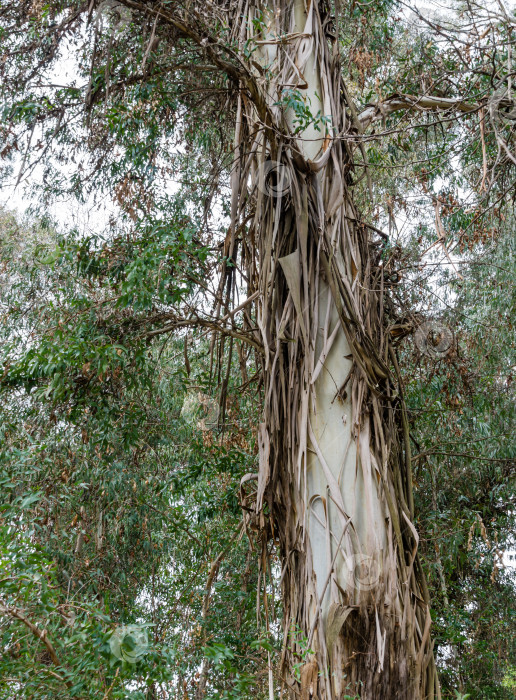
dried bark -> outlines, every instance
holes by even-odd
[[[225,339],[250,342],[261,365],[265,403],[259,433],[260,458],[255,519],[261,531],[263,574],[267,574],[267,543],[272,537],[278,544],[282,562],[281,580],[284,614],[283,674],[291,696],[333,700],[357,693],[362,699],[395,698],[410,700],[440,697],[432,649],[428,592],[417,553],[418,537],[413,524],[411,461],[408,427],[395,354],[384,316],[384,279],[369,233],[375,228],[362,222],[353,200],[353,148],[363,148],[356,136],[377,118],[400,109],[473,111],[479,107],[459,101],[396,95],[358,115],[344,84],[330,9],[326,0],[256,0],[152,7],[137,0],[123,0],[124,5],[158,17],[182,38],[198,46],[215,69],[226,75],[237,99],[230,231],[224,247],[225,266],[216,312],[220,323],[209,322],[222,336],[218,356],[222,359]],[[238,269],[243,272],[254,311],[246,304],[243,329],[226,326],[232,320]],[[311,651],[298,679],[290,672],[308,644]],[[312,114],[296,113],[295,102]],[[228,29],[221,40],[216,27]],[[175,319],[170,328],[183,325]]]
[[[368,233],[353,203],[352,154],[347,137],[361,129],[341,76],[338,48],[329,31],[331,20],[326,4],[314,0],[306,6],[301,2],[240,3],[239,10],[245,21],[232,28],[235,41],[254,47],[255,89],[261,97],[257,104],[243,88],[240,94],[235,141],[230,259],[236,256],[236,234],[251,211],[254,215],[240,242],[239,261],[246,273],[249,296],[257,294],[255,319],[263,349],[262,362],[265,402],[259,433],[260,460],[256,509],[265,531],[280,543],[285,640],[282,660],[292,697],[335,699],[356,693],[363,698],[439,698],[432,650],[428,593],[417,557],[417,534],[412,523],[413,507],[407,422],[395,372],[390,368],[396,361],[383,314],[383,280]],[[309,103],[311,111],[331,118],[330,124],[310,122],[296,131],[296,113],[281,96],[289,88]],[[301,653],[303,641],[288,632],[300,629],[311,652],[298,681],[287,674]]]

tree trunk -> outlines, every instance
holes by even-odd
[[[327,32],[331,24],[327,6],[318,0],[247,6],[247,33],[239,32],[240,47],[251,49],[260,96],[252,101],[241,95],[236,129],[230,257],[234,257],[245,209],[252,211],[252,220],[241,240],[241,259],[247,276],[249,295],[259,292],[255,315],[263,347],[264,415],[259,430],[260,461],[256,510],[268,535],[280,542],[285,637],[282,662],[292,697],[332,700],[346,697],[411,699],[439,697],[432,651],[428,594],[417,556],[417,534],[411,522],[413,515],[408,428],[402,399],[390,366],[398,368],[383,316],[383,274],[378,262],[378,246],[372,243],[352,201],[352,154],[345,136],[360,129],[342,79],[337,41]],[[298,678],[288,672],[302,658],[303,664]]]

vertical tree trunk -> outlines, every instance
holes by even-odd
[[[249,293],[260,292],[256,317],[265,352],[263,363],[265,406],[259,433],[260,461],[256,510],[267,514],[272,535],[280,541],[285,642],[282,660],[286,670],[303,657],[300,677],[286,680],[294,697],[334,700],[348,695],[363,698],[432,698],[439,695],[432,652],[428,595],[417,557],[417,534],[411,522],[413,515],[408,429],[390,367],[396,360],[384,328],[382,268],[376,265],[376,252],[352,202],[352,155],[345,136],[356,131],[352,108],[342,81],[337,42],[327,32],[331,20],[326,5],[318,0],[247,5],[247,36],[240,31],[240,43],[251,49],[260,93],[258,99],[241,98],[236,134],[236,158],[233,176],[233,221],[232,254],[245,207],[255,215],[242,239],[242,260],[248,277]],[[302,106],[307,107],[313,117],[303,121]]]

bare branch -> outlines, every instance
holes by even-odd
[[[399,94],[395,94],[385,100],[375,104],[368,105],[358,116],[359,123],[364,130],[374,122],[384,118],[395,112],[403,110],[414,112],[415,111],[457,111],[463,113],[470,113],[475,112],[481,109],[482,105],[474,102],[469,102],[461,98],[447,98],[435,96],[420,96]]]

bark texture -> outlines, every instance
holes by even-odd
[[[257,293],[255,319],[246,318],[263,345],[264,413],[259,429],[260,462],[255,510],[266,540],[274,537],[281,551],[285,641],[281,660],[292,697],[332,700],[346,697],[408,699],[440,697],[430,637],[429,597],[417,555],[418,538],[414,525],[408,425],[396,375],[397,365],[383,313],[383,274],[378,252],[353,203],[353,159],[350,142],[361,126],[342,80],[339,52],[328,7],[321,0],[260,3],[250,0],[240,3],[233,24],[233,37],[241,54],[251,54],[253,89],[240,91],[235,140],[230,258],[243,268],[250,296]],[[297,678],[287,673],[302,657],[305,662]],[[301,105],[306,105],[312,116],[303,120]],[[226,278],[228,291],[234,281],[230,271]]]

